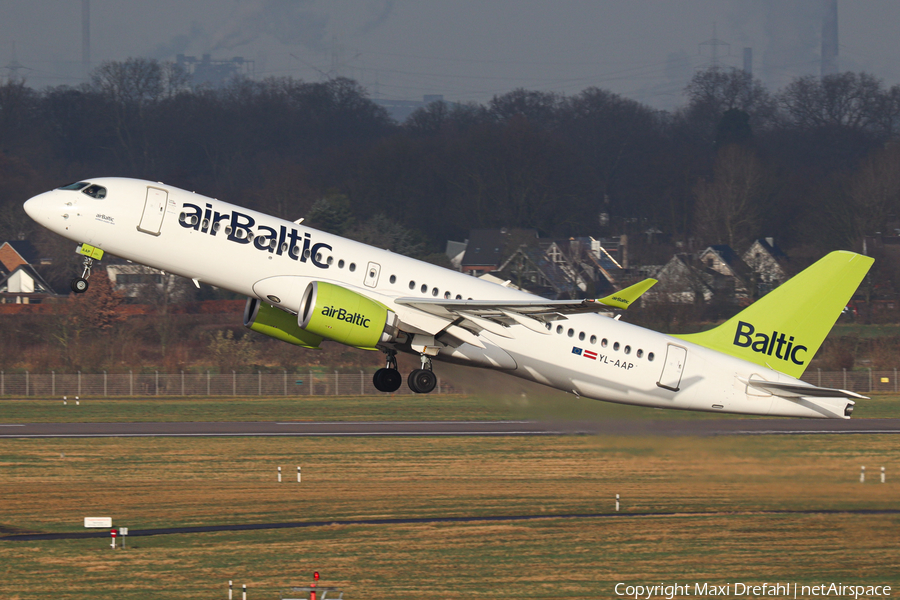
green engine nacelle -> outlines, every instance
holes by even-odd
[[[397,316],[383,304],[340,286],[324,282],[311,282],[304,293],[298,316],[299,327],[310,332],[341,343],[363,349],[376,350],[377,343],[394,341],[397,335]]]
[[[256,298],[248,298],[244,313],[244,325],[252,330],[288,343],[307,348],[317,348],[323,339],[323,337],[300,328],[294,315],[265,303]]]

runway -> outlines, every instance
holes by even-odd
[[[181,437],[231,437],[278,436],[317,437],[410,436],[524,436],[547,435],[650,435],[673,436],[762,435],[799,435],[900,434],[900,419],[862,419],[840,420],[792,419],[694,419],[688,420],[609,420],[600,422],[562,421],[395,421],[325,422],[192,422],[0,424],[0,438]]]
[[[855,515],[899,515],[900,509],[799,509],[793,510],[710,511],[583,513],[469,516],[363,519],[315,521],[276,523],[252,523],[146,529],[129,529],[128,538],[148,536],[268,530],[361,525],[386,526],[412,524],[486,523],[515,522],[566,519],[624,519],[647,518],[698,518],[724,516],[733,517],[737,516],[764,517],[784,515],[823,515],[832,516]],[[109,531],[101,530],[58,533],[25,532],[0,535],[1,541],[32,541],[101,538],[109,539]]]

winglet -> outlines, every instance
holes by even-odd
[[[654,285],[657,283],[657,280],[649,278],[622,290],[603,298],[597,300],[597,302],[616,308],[626,309],[636,300]]]

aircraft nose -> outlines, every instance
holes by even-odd
[[[48,218],[49,199],[48,198],[49,193],[45,192],[26,201],[23,206],[26,213],[34,220],[39,222],[44,221]]]
[[[44,192],[43,194],[39,194],[33,198],[26,200],[24,205],[25,211],[30,217],[42,225],[47,226],[47,222],[50,221],[54,212],[59,213],[59,208],[57,199],[52,192]]]

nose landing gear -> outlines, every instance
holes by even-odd
[[[82,276],[73,278],[70,282],[70,286],[73,292],[80,294],[86,292],[89,286],[88,279],[91,273],[91,269],[94,259],[100,260],[105,252],[101,249],[86,244],[82,244],[76,249],[76,253],[84,256],[83,264],[84,268]]]
[[[87,256],[84,259],[84,268],[82,276],[73,278],[70,282],[70,286],[73,292],[78,294],[86,292],[89,287],[88,279],[91,273],[91,268],[93,263],[93,259]]]

